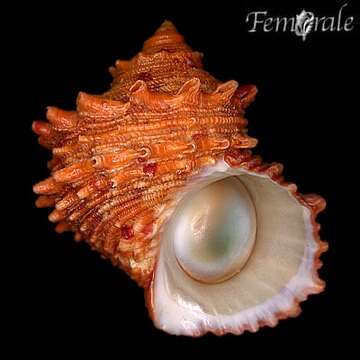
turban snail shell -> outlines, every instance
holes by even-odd
[[[47,109],[47,122],[35,121],[32,130],[39,135],[40,144],[51,150],[54,158],[49,162],[50,177],[34,185],[34,192],[40,195],[35,203],[39,207],[55,207],[48,219],[56,224],[56,232],[74,231],[76,240],[82,240],[129,274],[145,291],[147,305],[155,326],[169,333],[196,336],[209,332],[219,335],[226,333],[241,334],[244,330],[257,331],[262,325],[275,326],[279,319],[299,315],[299,302],[324,289],[324,282],[318,278],[317,269],[321,266],[320,255],[328,247],[318,236],[319,227],[314,218],[325,206],[325,201],[318,195],[300,195],[295,184],[285,182],[282,176],[282,165],[277,163],[266,164],[249,150],[256,146],[257,140],[247,135],[244,110],[254,99],[257,89],[252,85],[239,86],[236,81],[220,82],[202,69],[201,54],[192,50],[170,22],[166,21],[144,44],[142,51],[130,60],[118,60],[110,70],[113,80],[110,90],[98,96],[79,93],[76,111],[66,111],[53,107]]]

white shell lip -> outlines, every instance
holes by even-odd
[[[170,217],[174,208],[191,186],[191,191],[196,191],[197,184],[204,178],[212,178],[209,182],[214,181],[214,177],[223,178],[225,172],[229,176],[243,174],[254,175],[265,178],[278,186],[282,187],[302,208],[302,214],[306,231],[306,239],[307,243],[297,273],[280,290],[277,294],[257,305],[233,314],[209,314],[194,302],[187,301],[180,297],[175,297],[171,295],[164,279],[164,271],[161,259],[161,245],[152,280],[146,295],[149,311],[156,327],[171,334],[197,337],[209,332],[219,335],[230,333],[240,335],[245,331],[256,332],[262,326],[275,327],[280,319],[299,316],[301,310],[299,303],[307,299],[308,295],[324,291],[325,283],[318,278],[317,270],[321,265],[319,258],[322,252],[327,251],[327,243],[320,241],[317,233],[319,228],[314,220],[316,215],[309,205],[299,199],[298,195],[292,190],[272,179],[269,175],[241,168],[232,168],[224,160],[220,160],[213,166],[206,169],[198,175],[194,176],[187,187],[180,193],[166,216]],[[159,234],[161,239],[162,229]]]

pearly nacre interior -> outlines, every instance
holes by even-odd
[[[255,241],[256,227],[256,218],[254,205],[247,190],[237,177],[229,177],[209,184],[184,200],[179,206],[173,219],[173,243],[175,256],[182,269],[191,277],[204,283],[217,283],[228,279],[241,270],[249,257]]]
[[[151,298],[153,302],[156,326],[174,334],[201,334],[208,329],[230,329],[235,333],[243,331],[245,326],[253,331],[259,329],[258,321],[265,319],[273,325],[277,323],[276,313],[292,313],[294,298],[302,298],[304,290],[310,287],[318,291],[317,285],[313,280],[313,259],[318,247],[313,237],[311,213],[287,188],[280,185],[265,174],[261,174],[241,169],[230,168],[225,162],[221,161],[194,179],[179,197],[161,233],[161,246],[156,268]],[[235,181],[240,182],[241,194],[249,193],[249,199],[256,212],[256,230],[255,239],[250,254],[238,272],[227,278],[231,272],[226,274],[224,281],[200,281],[195,278],[195,265],[185,267],[185,261],[179,257],[179,250],[175,244],[181,238],[175,239],[175,229],[183,206],[195,199],[208,187],[215,183],[219,184],[228,179],[231,183],[231,189]],[[224,203],[232,196],[228,197],[222,192]],[[222,212],[217,212],[217,216],[226,217]],[[187,241],[183,235],[183,242]],[[239,251],[240,258],[243,253]]]

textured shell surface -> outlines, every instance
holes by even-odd
[[[325,201],[318,195],[301,195],[294,184],[285,182],[282,176],[282,165],[277,163],[264,164],[259,156],[251,154],[258,141],[247,134],[244,110],[254,100],[257,90],[254,85],[241,85],[232,80],[222,83],[205,71],[202,66],[202,54],[192,50],[170,22],[165,21],[152,37],[145,42],[142,50],[130,60],[119,60],[110,69],[113,79],[110,90],[101,95],[91,95],[80,92],[77,99],[75,112],[52,107],[47,108],[47,121],[34,121],[32,130],[39,135],[39,143],[51,151],[53,156],[48,165],[51,172],[50,177],[36,184],[33,191],[39,196],[35,203],[39,207],[54,207],[48,219],[56,224],[56,232],[74,231],[76,241],[84,241],[129,274],[145,290],[147,306],[156,326],[171,333],[198,336],[210,331],[216,334],[230,332],[239,334],[246,330],[255,331],[262,325],[274,326],[280,318],[297,315],[300,310],[298,304],[309,295],[323,290],[325,284],[318,277],[317,270],[321,264],[319,257],[328,245],[319,238],[315,217],[325,206]],[[249,305],[247,310],[235,311],[229,315],[226,310],[219,318],[207,311],[205,304],[187,314],[185,309],[180,319],[172,319],[175,325],[162,319],[167,315],[156,309],[162,306],[169,306],[160,284],[166,271],[166,262],[160,261],[160,254],[168,250],[161,245],[171,228],[168,224],[185,194],[196,189],[196,184],[223,179],[218,174],[243,176],[245,186],[251,177],[257,177],[256,191],[250,192],[255,204],[271,197],[265,195],[259,200],[254,199],[262,190],[261,181],[268,181],[270,185],[279,189],[299,207],[304,215],[300,215],[312,247],[308,256],[304,250],[302,266],[306,267],[295,286],[279,285],[279,293],[291,293],[277,303],[276,296],[261,301],[271,308],[269,312]]]

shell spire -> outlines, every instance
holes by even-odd
[[[184,38],[178,31],[171,21],[165,20],[162,24],[153,35],[149,39],[144,42],[143,50],[142,50],[144,54],[152,54],[161,51],[175,52],[180,50],[188,51],[192,51],[190,47],[186,44]]]
[[[111,89],[103,95],[113,99],[128,100],[129,90],[137,80],[141,80],[145,82],[149,90],[153,90],[159,93],[167,93],[175,95],[185,82],[194,78],[199,78],[201,82],[201,88],[205,91],[214,91],[220,82],[203,70],[202,60],[203,54],[192,50],[186,43],[173,24],[169,21],[165,21],[153,35],[144,44],[142,51],[129,60],[117,60],[114,67],[110,67],[110,72],[114,79]]]

